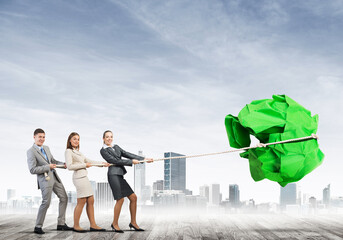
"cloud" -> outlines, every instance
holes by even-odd
[[[72,131],[78,131],[81,135],[84,154],[99,160],[102,132],[108,128],[114,131],[116,140],[123,148],[133,152],[143,150],[147,156],[161,157],[164,151],[174,151],[187,154],[222,151],[229,147],[223,121],[226,114],[237,114],[244,105],[256,99],[270,98],[274,94],[286,94],[320,116],[320,143],[329,161],[301,182],[307,190],[319,194],[317,189],[321,182],[342,181],[338,176],[330,178],[339,165],[338,150],[342,139],[337,131],[341,126],[342,110],[342,73],[341,14],[339,3],[335,1],[313,4],[294,1],[263,1],[258,3],[242,1],[200,1],[195,4],[191,1],[111,1],[82,3],[75,1],[43,2],[39,3],[13,1],[4,5],[0,15],[0,34],[6,37],[0,38],[0,91],[1,107],[0,118],[2,139],[1,144],[11,152],[1,151],[0,158],[6,160],[7,170],[15,163],[23,164],[18,173],[26,174],[25,151],[31,144],[32,130],[37,127],[44,127],[49,134],[48,142],[54,153],[62,159],[67,135]],[[271,201],[278,201],[278,186],[268,182],[253,183],[249,174],[247,162],[235,155],[189,160],[187,167],[187,186],[196,192],[201,183],[221,182],[224,195],[229,183],[235,182],[241,185],[241,191],[244,198],[256,196],[258,201],[267,201],[269,196],[259,194],[272,187],[274,191]],[[148,166],[148,184],[162,177],[162,164]],[[20,131],[20,157],[12,154],[16,150],[7,138]],[[93,177],[101,179],[103,173],[97,172]],[[0,176],[4,179],[8,177],[6,170]],[[72,178],[65,173],[66,184]]]

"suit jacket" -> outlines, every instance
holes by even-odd
[[[88,173],[86,167],[86,163],[98,164],[102,164],[102,162],[97,161],[93,161],[85,157],[82,153],[75,149],[67,149],[65,152],[65,157],[66,163],[68,170],[72,170],[74,171],[73,175],[73,179],[81,178],[87,176]]]
[[[64,165],[64,163],[56,160],[52,155],[50,151],[49,147],[44,145],[42,146],[48,158],[49,163],[46,160],[42,152],[33,144],[31,148],[27,150],[27,159],[28,167],[30,171],[31,174],[35,174],[37,175],[37,179],[38,189],[42,188],[43,189],[46,187],[52,187],[54,183],[53,176],[53,175],[56,177],[57,181],[61,182],[60,178],[55,170],[51,171],[49,164],[52,164]],[[44,174],[45,172],[49,174],[50,180],[46,180]]]
[[[127,152],[121,148],[117,145],[112,146],[114,147],[103,148],[99,151],[104,159],[109,163],[116,164],[109,167],[108,172],[109,175],[125,175],[127,171],[126,170],[124,166],[132,166],[132,159],[143,160],[145,158],[128,152]],[[125,157],[130,159],[122,159],[122,157]]]

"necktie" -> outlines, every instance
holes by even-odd
[[[45,158],[48,163],[49,163],[47,156],[43,148],[44,147],[41,147],[41,151]]]

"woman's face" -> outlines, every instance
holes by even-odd
[[[70,140],[70,142],[73,148],[78,148],[79,146],[80,137],[78,135],[74,135]]]
[[[107,132],[105,135],[104,139],[103,139],[105,144],[108,146],[112,146],[113,138],[113,134],[111,132]]]

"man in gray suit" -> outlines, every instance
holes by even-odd
[[[45,134],[44,130],[40,129],[36,129],[34,132],[34,143],[32,147],[27,151],[27,160],[29,169],[31,174],[36,174],[37,176],[38,189],[41,189],[42,195],[42,203],[40,206],[38,213],[35,227],[34,232],[38,234],[42,234],[46,233],[42,229],[43,223],[48,209],[51,201],[52,191],[56,194],[60,200],[59,205],[59,212],[57,230],[73,230],[65,224],[65,214],[67,206],[68,198],[66,192],[62,183],[55,169],[57,164],[66,166],[65,163],[57,161],[52,155],[48,146],[43,146],[45,139]]]

